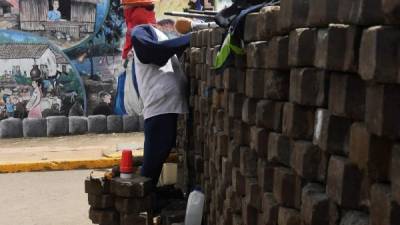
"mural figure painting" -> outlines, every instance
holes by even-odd
[[[39,77],[35,77],[33,73],[31,73],[32,85],[34,89],[30,99],[25,108],[29,111],[28,118],[42,118],[41,107],[40,105],[42,96],[42,92],[41,90],[43,86],[43,83],[40,77],[40,72],[37,68],[37,65],[34,65],[34,69],[32,70],[35,74],[39,72]],[[35,72],[36,69],[38,72]]]
[[[7,29],[14,29],[35,33],[47,38],[52,42],[63,49],[69,48],[78,44],[95,32],[96,15],[98,2],[106,0],[0,0],[0,28]]]
[[[83,100],[83,89],[78,79],[76,74],[66,58],[58,50],[46,43],[14,43],[0,43],[0,64],[4,70],[0,75],[0,119],[11,117],[23,118],[27,117],[32,118],[40,118],[55,115],[68,115],[71,108],[75,104],[75,108],[80,109],[76,102],[81,103],[80,108],[82,108]]]

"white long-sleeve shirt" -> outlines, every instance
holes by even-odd
[[[132,33],[133,49],[135,53],[135,71],[139,92],[144,104],[143,114],[145,119],[162,114],[175,113],[179,114],[188,113],[187,96],[187,80],[181,67],[178,58],[176,54],[182,53],[189,43],[190,37],[189,35],[180,38],[168,40],[168,37],[161,31],[149,25],[143,25],[135,28]]]

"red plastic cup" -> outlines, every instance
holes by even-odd
[[[130,150],[123,150],[120,164],[120,173],[130,174],[133,173],[133,160],[132,151]]]

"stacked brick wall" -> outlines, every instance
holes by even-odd
[[[184,65],[190,85],[190,104],[191,114],[180,118],[177,150],[181,153],[185,184],[202,186],[206,197],[205,224],[250,225],[351,225],[395,225],[400,224],[400,58],[399,50],[400,36],[400,1],[389,0],[281,0],[281,6],[267,7],[246,17],[245,36],[246,55],[237,57],[221,75],[212,70],[212,63],[222,39],[223,29],[203,30],[193,34],[190,50],[186,52]]]

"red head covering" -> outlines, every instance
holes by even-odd
[[[128,54],[132,47],[131,36],[131,32],[137,25],[146,24],[154,24],[156,23],[155,12],[147,9],[143,7],[132,7],[124,9],[125,23],[126,21],[127,30],[126,34],[125,45],[123,50],[122,57],[124,59],[126,59]]]

